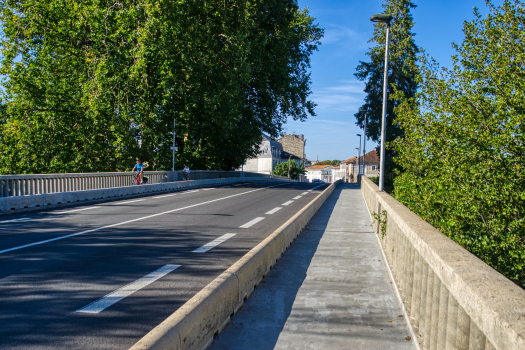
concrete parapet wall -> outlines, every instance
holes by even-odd
[[[525,348],[525,291],[511,281],[450,239],[385,192],[379,192],[377,185],[365,177],[361,177],[361,189],[370,212],[377,214],[386,213],[386,234],[382,239],[381,228],[376,219],[374,225],[403,303],[420,348],[429,350],[442,349],[516,350]]]
[[[206,349],[211,343],[215,335],[221,332],[229,322],[231,317],[242,307],[244,300],[250,296],[255,288],[266,274],[310,220],[324,202],[341,182],[341,180],[331,185],[294,216],[203,289],[133,346],[130,350],[163,350],[168,349],[179,350],[197,350]]]
[[[68,205],[78,204],[91,201],[95,201],[111,199],[123,197],[137,196],[152,193],[156,193],[170,191],[180,189],[232,183],[239,182],[251,182],[286,181],[290,180],[261,177],[239,177],[235,178],[213,179],[178,182],[168,182],[157,184],[111,188],[69,192],[64,192],[45,194],[26,196],[6,197],[0,198],[0,215],[24,211],[42,209]]]

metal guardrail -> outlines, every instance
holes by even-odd
[[[101,172],[99,173],[76,173],[54,174],[7,175],[0,175],[0,198],[66,192],[124,187],[133,185],[133,174],[130,172]],[[198,171],[191,171],[190,180],[197,180],[221,178],[246,177],[270,177],[287,179],[284,177],[276,176],[265,174],[233,171],[196,170]],[[145,171],[144,173],[148,178],[148,184],[156,184],[183,180],[181,171]]]

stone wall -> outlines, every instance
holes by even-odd
[[[285,133],[283,137],[277,141],[282,144],[284,151],[294,155],[302,159],[306,156],[304,154],[305,146],[304,135],[296,135],[294,134],[288,135]]]
[[[385,192],[380,192],[375,184],[365,177],[361,177],[361,189],[370,213],[376,216],[374,226],[397,288],[408,316],[410,324],[420,349],[431,350],[449,349],[474,350],[512,350],[525,349],[525,291],[453,241]]]

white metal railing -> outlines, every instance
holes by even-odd
[[[75,173],[53,174],[8,175],[0,175],[0,197],[8,197],[34,195],[55,193],[112,188],[129,186],[133,185],[133,174],[130,172],[102,172],[98,173]],[[232,171],[196,170],[198,171],[191,171],[190,180],[196,180],[220,178],[244,177],[266,177],[283,178],[283,177],[264,174],[246,172]],[[148,184],[155,184],[167,182],[179,181],[183,180],[181,171],[145,171],[144,173],[148,178]]]

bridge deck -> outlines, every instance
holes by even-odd
[[[343,184],[334,192],[287,252],[247,301],[239,313],[232,319],[232,323],[216,338],[211,349],[383,349],[416,349],[413,340],[407,340],[410,334],[400,302],[390,278],[378,240],[371,226],[371,220],[360,190],[354,184]]]

